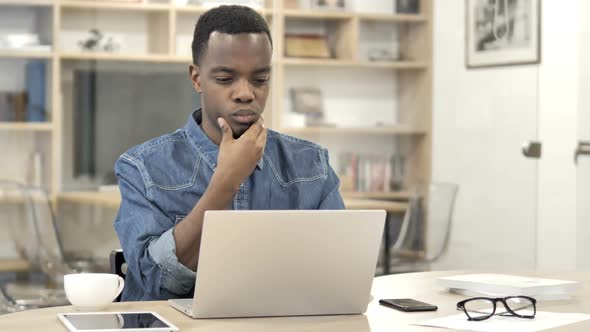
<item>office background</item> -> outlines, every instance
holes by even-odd
[[[466,67],[466,23],[470,4],[485,5],[493,2],[472,0],[418,1],[416,7],[403,1],[347,1],[345,9],[329,8],[331,1],[263,1],[260,11],[268,20],[275,38],[273,92],[266,109],[267,121],[274,129],[318,142],[330,149],[331,163],[341,176],[347,206],[357,208],[382,206],[390,211],[392,224],[402,220],[414,188],[423,183],[455,182],[460,188],[455,204],[448,252],[430,268],[439,269],[483,267],[564,270],[588,269],[588,209],[590,165],[582,156],[576,165],[572,160],[578,141],[590,138],[589,98],[584,90],[590,76],[588,40],[590,9],[584,0],[539,1],[539,63],[475,68]],[[117,155],[133,145],[181,126],[199,101],[188,83],[187,69],[193,25],[204,9],[203,4],[178,4],[166,1],[145,3],[122,2],[29,0],[23,1],[0,0],[0,36],[28,33],[38,34],[40,44],[11,50],[6,38],[0,54],[0,92],[11,95],[11,108],[18,102],[18,92],[27,91],[29,105],[40,99],[47,112],[26,109],[20,120],[6,113],[0,123],[1,178],[41,185],[51,193],[65,252],[106,258],[110,250],[119,246],[111,226],[118,202],[111,167]],[[9,231],[0,233],[0,257],[9,261],[19,258]],[[527,158],[520,151],[526,141],[543,142],[541,159]],[[81,50],[96,36],[91,29],[97,28],[105,35],[95,50]],[[296,94],[320,101],[321,117],[316,104],[295,106]],[[524,6],[537,1],[507,1]]]

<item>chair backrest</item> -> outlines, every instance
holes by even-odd
[[[452,222],[454,204],[458,190],[458,185],[449,183],[432,183],[426,186],[417,186],[412,191],[408,207],[401,225],[399,237],[393,247],[393,251],[424,251],[424,260],[432,262],[440,258],[447,250],[450,237]]]
[[[40,261],[42,265],[42,270],[50,276],[61,276],[72,271],[66,262],[64,256],[62,243],[59,236],[59,230],[48,193],[43,189],[36,187],[25,187],[28,194],[30,211],[32,212],[33,221],[36,229],[37,240],[40,245]]]
[[[19,183],[5,180],[0,180],[0,227],[7,229],[13,241],[14,247],[19,257],[30,261],[33,266],[37,259],[38,245],[38,241],[30,241],[30,239],[35,237],[35,232],[32,225],[29,221],[31,217],[30,212],[27,208],[26,199],[26,194],[23,185]]]
[[[127,265],[123,253],[122,249],[116,249],[111,251],[109,259],[110,263],[110,273],[115,274],[125,279],[127,271]],[[118,302],[120,301],[121,295],[119,295],[115,301]]]
[[[13,237],[17,250],[22,252],[34,268],[42,271],[55,282],[59,284],[63,282],[63,275],[73,271],[65,261],[61,242],[59,237],[59,233],[52,208],[51,202],[47,193],[44,189],[7,181],[0,181],[0,189],[6,194],[13,197],[18,197],[17,201],[21,204],[24,212],[24,218],[16,220],[10,220],[13,229]]]
[[[425,222],[426,242],[426,258],[430,261],[436,261],[447,251],[451,232],[454,207],[458,190],[458,185],[449,183],[434,183],[429,186],[427,201],[427,207],[425,211],[426,223]]]

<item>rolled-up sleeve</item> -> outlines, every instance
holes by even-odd
[[[148,249],[150,255],[162,270],[163,268],[161,281],[162,287],[175,294],[182,295],[187,293],[194,286],[195,280],[195,273],[177,260],[176,251],[175,252],[176,246],[173,233],[174,227],[165,232],[157,239],[150,243]]]
[[[340,182],[338,177],[332,168],[329,163],[329,159],[327,150],[323,150],[323,155],[327,170],[327,177],[323,187],[322,194],[322,198],[320,203],[318,209],[323,210],[329,209],[332,210],[336,210],[345,209],[343,201],[339,191],[339,186]]]
[[[154,300],[186,295],[193,289],[195,280],[195,273],[177,261],[175,250],[176,246],[173,234],[175,221],[170,218],[155,204],[150,200],[146,185],[145,172],[140,165],[131,157],[124,155],[115,163],[115,171],[118,178],[122,199],[118,214],[115,221],[115,227],[128,267],[128,276],[131,275],[131,279],[138,284],[134,289],[141,288],[144,294],[126,294],[125,298],[133,300]]]

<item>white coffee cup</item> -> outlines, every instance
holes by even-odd
[[[119,275],[104,273],[82,273],[78,274],[68,274],[64,276],[64,286],[66,295],[71,304],[80,310],[101,310],[108,306],[122,292],[124,285],[124,280]]]

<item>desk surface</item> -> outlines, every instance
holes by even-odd
[[[425,319],[459,313],[454,309],[457,302],[465,297],[448,293],[436,284],[436,277],[463,273],[456,271],[447,271],[394,275],[376,278],[371,291],[373,298],[365,315],[336,316],[294,317],[267,318],[194,320],[168,306],[167,302],[142,302],[114,303],[105,311],[130,311],[143,310],[156,311],[173,323],[183,332],[192,331],[263,331],[353,331],[357,332],[394,331],[446,331],[439,329],[408,325]],[[72,312],[72,307],[58,307],[11,314],[0,316],[0,331],[57,331],[62,332],[66,330],[56,317],[57,313]],[[556,312],[577,312],[590,313],[590,289],[587,285],[590,280],[590,273],[517,273],[521,275],[531,275],[581,281],[586,285],[569,301],[538,302],[538,310]],[[379,298],[403,298],[410,297],[438,305],[440,309],[436,312],[420,313],[404,313],[381,306],[377,302]],[[569,325],[548,331],[590,331],[590,320]]]
[[[113,191],[99,192],[67,192],[58,194],[58,200],[62,202],[88,204],[100,206],[114,209],[118,209],[120,204],[121,198],[120,194],[118,190],[111,190]],[[383,209],[389,212],[398,213],[404,213],[408,206],[407,202],[398,202],[373,199],[364,199],[344,197],[344,202],[347,209]]]

